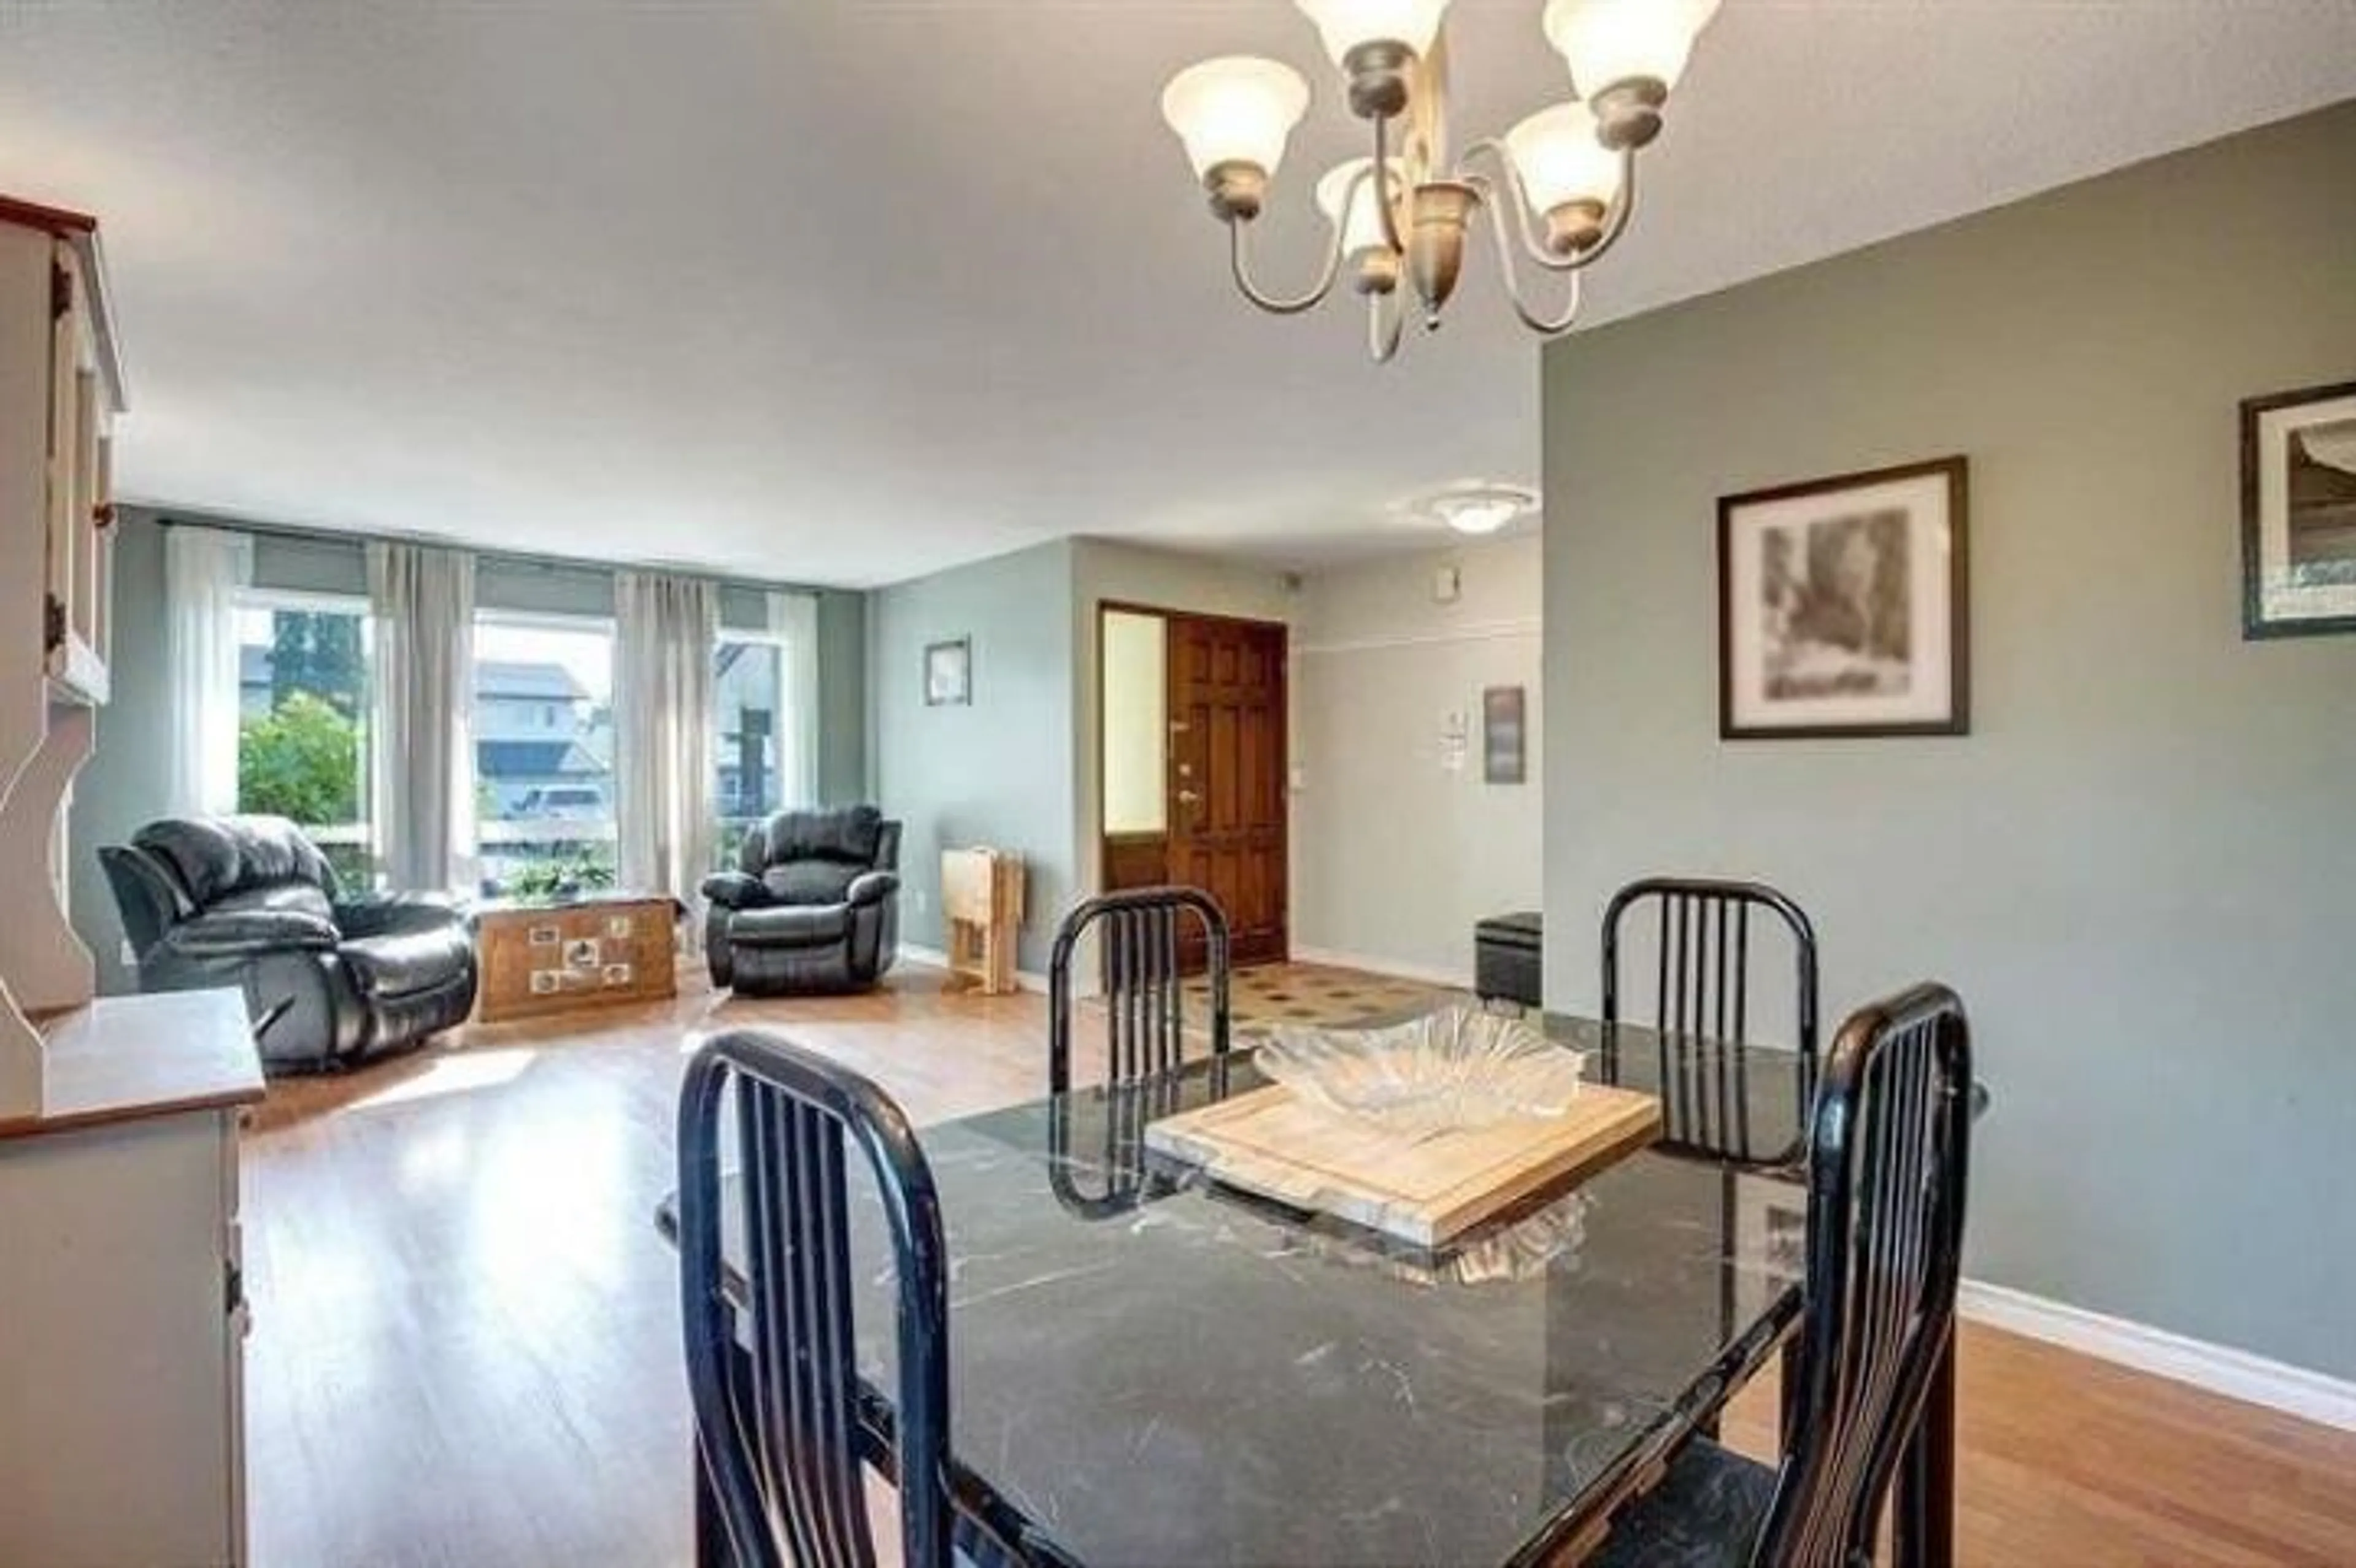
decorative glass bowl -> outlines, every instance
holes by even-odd
[[[1459,1003],[1395,1026],[1362,1030],[1279,1025],[1256,1056],[1260,1072],[1310,1104],[1409,1136],[1491,1127],[1512,1119],[1558,1117],[1567,1112],[1579,1089],[1584,1059],[1548,1041],[1540,1031],[1515,1016]]]

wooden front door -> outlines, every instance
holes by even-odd
[[[1286,630],[1280,624],[1172,613],[1167,620],[1167,713],[1169,725],[1166,876],[1170,882],[1203,888],[1217,899],[1228,915],[1237,965],[1282,962],[1287,958]],[[1184,955],[1190,965],[1200,962],[1200,938],[1195,936]]]

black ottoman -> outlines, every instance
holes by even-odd
[[[1483,1000],[1506,1000],[1533,1009],[1542,1008],[1542,923],[1538,912],[1521,912],[1480,920],[1475,928],[1475,991]]]

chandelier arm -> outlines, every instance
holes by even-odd
[[[1559,258],[1549,252],[1539,240],[1530,219],[1528,196],[1518,169],[1500,138],[1483,138],[1468,146],[1459,163],[1459,177],[1483,189],[1485,205],[1497,206],[1490,180],[1469,171],[1472,158],[1485,152],[1493,156],[1505,173],[1503,183],[1515,214],[1515,229],[1518,231],[1523,251],[1535,264],[1552,272],[1573,272],[1580,264],[1576,258]],[[1501,244],[1505,243],[1503,221],[1496,224]]]
[[[1372,170],[1376,184],[1376,205],[1383,240],[1393,253],[1403,260],[1407,251],[1398,224],[1392,198],[1393,176],[1389,168],[1388,128],[1389,116],[1374,116],[1374,155]]]
[[[1571,259],[1572,270],[1582,269],[1599,260],[1613,247],[1628,227],[1637,205],[1637,149],[1632,146],[1621,149],[1622,174],[1619,190],[1605,219],[1602,231],[1595,242]]]
[[[1484,192],[1483,205],[1489,208],[1495,240],[1498,262],[1505,292],[1518,317],[1526,326],[1547,337],[1564,333],[1577,321],[1583,302],[1582,275],[1577,271],[1570,272],[1569,294],[1562,315],[1552,320],[1538,315],[1525,299],[1515,264],[1506,219],[1486,177],[1473,176],[1468,180]]]
[[[1231,272],[1238,289],[1252,304],[1271,315],[1289,315],[1304,313],[1319,304],[1331,292],[1340,272],[1344,229],[1340,223],[1333,224],[1333,236],[1320,274],[1308,293],[1290,298],[1279,298],[1265,293],[1250,278],[1245,238],[1245,220],[1232,216],[1226,220],[1230,235]]]
[[[1395,292],[1368,294],[1368,350],[1373,362],[1378,365],[1387,364],[1395,357],[1400,346],[1405,313]]]

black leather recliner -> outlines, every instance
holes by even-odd
[[[869,805],[851,807],[777,813],[746,834],[735,869],[706,878],[700,891],[709,902],[705,951],[712,983],[749,995],[840,992],[866,988],[889,970],[896,952],[899,825]]]
[[[166,991],[231,986],[242,987],[265,1064],[273,1069],[336,1068],[407,1047],[465,1019],[475,1003],[477,967],[464,912],[431,897],[394,895],[341,899],[335,873],[320,850],[283,817],[239,816],[164,820],[142,827],[130,845],[99,849],[137,962],[142,990]]]

